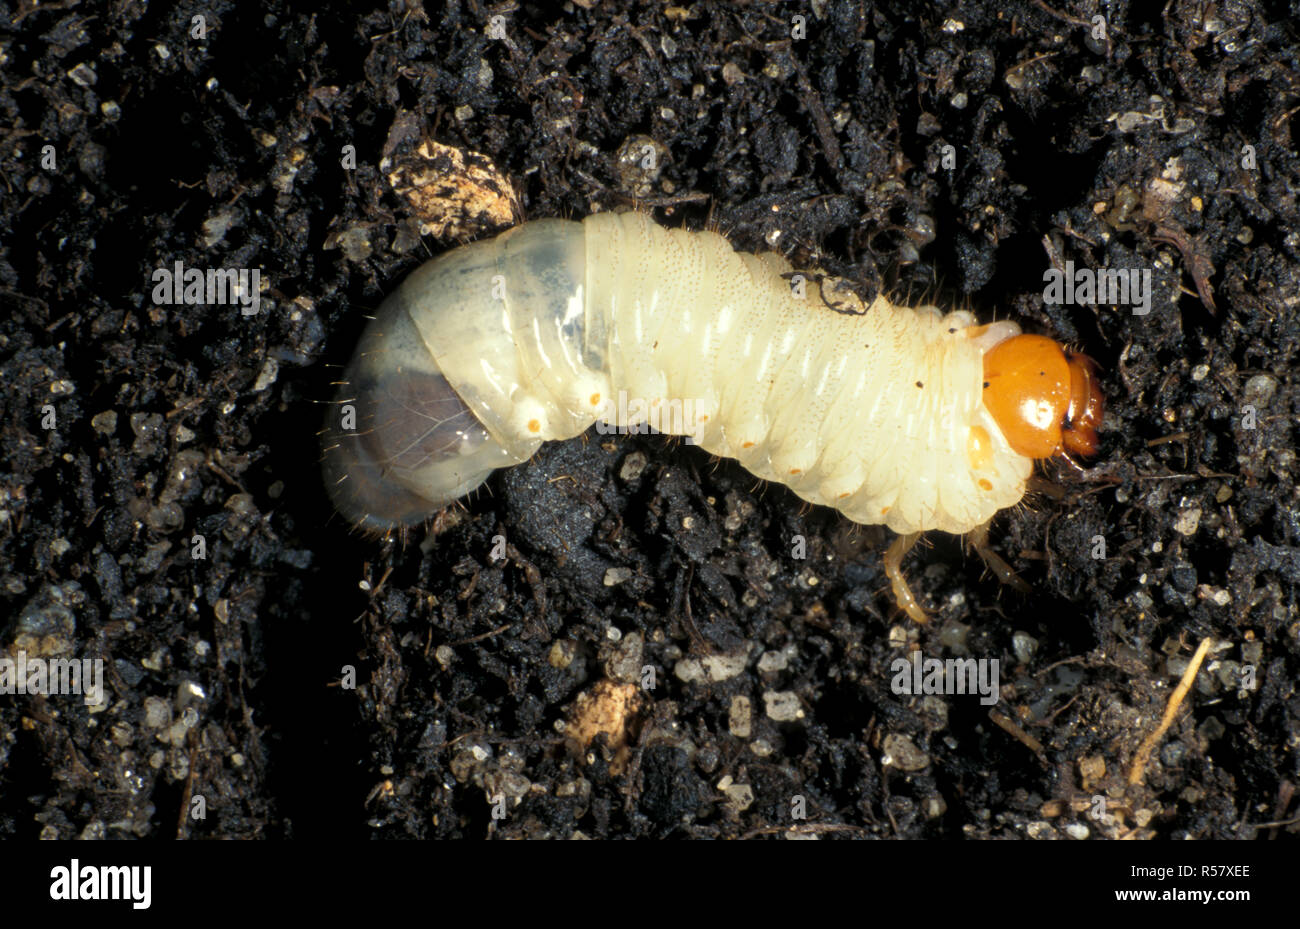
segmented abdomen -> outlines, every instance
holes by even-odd
[[[366,442],[341,431],[326,456],[337,504],[355,521],[376,526],[412,521],[406,511],[384,518],[370,488],[350,478],[362,470],[378,490],[390,479],[436,508],[482,480],[492,468],[527,460],[543,440],[570,438],[630,407],[690,412],[688,422],[654,416],[661,431],[691,435],[708,452],[737,459],[758,477],[786,484],[809,502],[836,507],[856,522],[885,524],[897,531],[968,531],[1021,498],[1032,461],[1012,451],[981,401],[983,351],[1018,328],[1002,322],[992,336],[967,313],[898,307],[879,297],[866,314],[841,313],[825,304],[816,281],[791,282],[791,266],[781,256],[736,253],[718,234],[664,229],[638,213],[594,215],[579,223],[545,219],[518,227],[492,240],[455,250],[417,270],[379,311],[368,351],[359,351],[348,377]],[[411,419],[414,404],[373,401],[398,342],[408,317],[430,358],[408,360],[404,368],[443,376],[474,421],[456,411],[464,431],[443,413]],[[398,445],[408,460],[380,460]],[[373,438],[382,431],[402,435],[395,443]],[[449,429],[461,438],[448,446]]]

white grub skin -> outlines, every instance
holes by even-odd
[[[618,395],[690,410],[690,422],[661,418],[660,431],[691,435],[707,452],[736,459],[757,477],[784,484],[810,503],[834,507],[856,523],[885,525],[902,535],[932,530],[966,533],[1022,498],[1033,460],[1012,450],[982,400],[983,354],[1020,329],[1009,321],[978,328],[971,313],[896,306],[881,296],[865,314],[842,313],[827,305],[815,280],[792,287],[792,268],[782,256],[736,253],[720,234],[661,228],[642,213],[596,214],[580,222],[539,219],[486,241],[456,249],[418,268],[380,308],[347,372],[339,401],[356,409],[351,430],[330,424],[325,471],[336,505],[352,522],[376,530],[417,523],[480,484],[493,469],[528,460],[542,442],[578,436],[599,419],[616,426]]]

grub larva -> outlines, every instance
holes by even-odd
[[[885,525],[907,538],[924,531],[970,532],[1022,498],[1035,458],[1094,451],[1103,406],[1090,361],[1007,321],[979,326],[970,312],[900,307],[878,297],[865,314],[842,313],[828,306],[816,281],[792,287],[792,268],[782,256],[738,253],[717,233],[664,229],[640,213],[596,214],[580,222],[541,220],[520,225],[492,239],[453,250],[417,269],[379,308],[347,370],[325,444],[325,477],[338,510],[360,527],[380,530],[418,523],[481,484],[494,469],[526,461],[544,441],[571,438],[629,408],[643,419],[662,405],[679,402],[689,417],[663,417],[660,431],[689,435],[709,453],[734,458],[760,478],[783,483],[811,503],[835,507],[856,523]],[[612,404],[621,393],[640,404]]]

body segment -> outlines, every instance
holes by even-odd
[[[978,326],[970,313],[899,307],[879,297],[865,314],[842,313],[825,304],[817,282],[793,285],[790,265],[779,256],[736,253],[719,234],[664,229],[642,214],[597,214],[579,222],[541,220],[516,227],[491,240],[456,249],[418,268],[381,307],[350,366],[340,396],[344,419],[326,441],[326,474],[336,506],[355,523],[377,530],[417,522],[478,485],[492,469],[527,460],[543,441],[576,437],[598,420],[629,427],[649,416],[664,433],[687,434],[713,455],[732,457],[762,479],[783,483],[809,502],[837,508],[850,519],[907,534],[934,529],[967,533],[1022,497],[1033,459],[1009,445],[986,389],[985,354],[1020,333],[1012,322]],[[1071,407],[1092,399],[1090,380]],[[669,407],[685,417],[652,415]],[[616,423],[620,410],[631,410],[628,422]],[[394,387],[393,378],[407,378],[412,386]]]

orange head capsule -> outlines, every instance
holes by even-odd
[[[984,379],[983,401],[1013,450],[1026,457],[1045,458],[1071,452],[1082,455],[1096,454],[1098,441],[1096,432],[1103,418],[1104,402],[1095,374],[1095,363],[1086,355],[1068,352],[1052,339],[1034,335],[1019,335],[1001,342],[985,353],[983,361]]]

